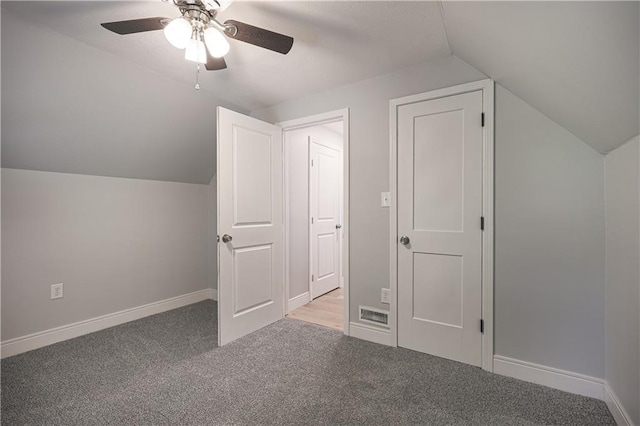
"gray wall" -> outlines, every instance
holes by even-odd
[[[207,185],[201,185],[7,169],[2,169],[2,339],[5,340],[107,314],[207,288]],[[64,299],[50,300],[50,284],[64,282]]]
[[[309,180],[309,153],[306,128],[293,131],[285,132],[284,146],[286,158],[285,172],[288,176],[287,209],[286,216],[288,223],[288,238],[289,260],[288,264],[289,300],[309,291],[309,202],[308,196]]]
[[[637,138],[606,155],[605,160],[606,204],[606,356],[605,379],[620,401],[634,424],[640,424],[640,228],[640,144]]]
[[[495,151],[495,354],[600,378],[604,377],[604,158],[576,137],[503,88],[496,85]]]
[[[389,100],[421,92],[486,78],[483,74],[457,58],[452,56],[382,76],[366,80],[252,113],[256,117],[273,123],[344,108],[350,108],[350,287],[351,321],[358,321],[358,304],[388,310],[388,305],[380,303],[380,289],[389,287],[389,209],[380,207],[380,192],[389,191]]]
[[[603,157],[577,138],[525,103],[498,86],[496,96],[496,213],[495,344],[496,354],[597,377],[604,377],[604,216]],[[251,113],[271,123],[344,108],[350,108],[351,274],[350,278],[351,320],[357,322],[357,305],[365,305],[386,309],[388,305],[380,304],[380,289],[389,285],[389,210],[380,207],[380,192],[389,190],[389,100],[395,98],[486,78],[483,74],[453,56]]]

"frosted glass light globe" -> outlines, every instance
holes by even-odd
[[[187,47],[193,31],[191,24],[187,20],[183,18],[177,18],[172,21],[164,28],[164,32],[165,36],[170,43],[176,48],[183,49]]]
[[[188,42],[185,53],[185,59],[195,62],[199,63],[206,64],[207,60],[206,50],[205,45],[201,40],[194,39],[190,39]]]
[[[228,53],[230,46],[224,35],[219,31],[215,28],[209,27],[204,32],[204,39],[206,46],[210,53],[212,57],[218,58],[222,57]]]

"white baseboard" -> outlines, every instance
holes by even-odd
[[[545,366],[497,355],[494,355],[494,373],[546,386],[552,388],[601,400],[604,400],[604,380],[576,373]]]
[[[632,426],[633,424],[629,415],[619,400],[614,392],[609,386],[610,385],[605,381],[604,388],[604,400],[608,407],[618,426]]]
[[[359,323],[350,322],[349,327],[349,335],[356,338],[369,341],[383,345],[392,346],[391,341],[391,336],[389,330],[385,330],[380,328]]]
[[[39,348],[94,332],[149,316],[185,306],[205,300],[217,298],[217,292],[211,288],[136,307],[74,323],[27,335],[0,342],[0,358],[5,358]]]
[[[305,305],[310,302],[310,292],[306,292],[302,294],[293,298],[289,299],[288,304],[288,312],[291,312],[296,309],[300,307]]]
[[[218,299],[218,294],[217,289],[207,289],[209,292],[209,297],[207,298],[217,301]]]

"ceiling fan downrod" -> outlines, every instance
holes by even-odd
[[[178,7],[183,18],[191,22],[193,26],[202,29],[206,29],[207,26],[213,26],[218,30],[232,37],[236,35],[238,31],[237,27],[232,24],[223,24],[216,20],[216,16],[219,10],[211,8],[207,8],[207,5],[211,6],[209,1],[205,1],[194,3],[190,3],[183,0],[174,0],[174,4]],[[214,2],[219,5],[218,1]]]

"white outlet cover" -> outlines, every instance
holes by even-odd
[[[381,207],[390,207],[390,192],[382,192],[381,195]]]
[[[51,285],[51,299],[55,299],[62,298],[63,296],[63,283],[57,283],[59,284],[55,284]]]

